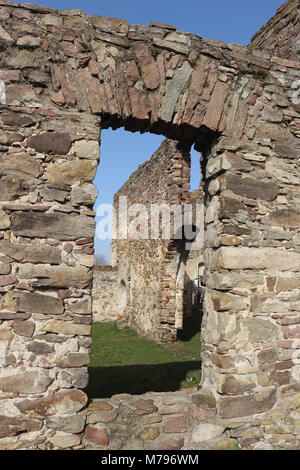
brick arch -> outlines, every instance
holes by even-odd
[[[205,256],[207,291],[204,316],[202,393],[198,402],[216,405],[219,419],[231,419],[265,413],[274,406],[282,410],[291,405],[286,392],[294,396],[299,388],[299,367],[291,358],[298,349],[297,311],[297,273],[299,269],[299,200],[297,191],[298,177],[296,169],[299,124],[294,85],[299,69],[294,53],[280,58],[280,45],[276,44],[274,56],[264,50],[264,31],[257,38],[257,49],[249,48],[182,33],[167,25],[152,23],[149,27],[131,26],[122,20],[87,15],[79,10],[58,12],[49,8],[3,1],[1,7],[0,119],[2,128],[0,166],[1,295],[0,326],[1,355],[0,390],[5,394],[1,404],[2,423],[12,436],[38,429],[48,446],[60,447],[59,439],[51,436],[45,415],[54,413],[58,403],[63,414],[72,409],[70,420],[86,405],[87,397],[81,390],[87,384],[87,365],[89,360],[94,221],[92,209],[96,194],[92,183],[99,160],[99,129],[123,126],[132,131],[159,133],[173,139],[193,143],[202,151],[206,187]],[[276,18],[286,18],[286,13],[299,16],[294,2],[287,2]],[[79,434],[65,444],[74,448],[82,442]],[[40,421],[29,417],[32,411],[40,416]],[[283,29],[296,22],[282,22]],[[290,435],[298,436],[294,427]],[[81,430],[84,419],[78,425]]]

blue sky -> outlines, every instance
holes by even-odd
[[[235,43],[246,45],[250,42],[251,36],[274,15],[278,7],[283,4],[284,0],[153,0],[146,2],[142,0],[108,0],[104,1],[84,0],[45,0],[39,1],[29,0],[33,3],[47,6],[59,9],[81,9],[91,15],[96,14],[126,19],[129,23],[134,24],[148,25],[152,20],[173,25],[179,30],[196,34],[204,38],[211,38],[223,40],[227,43]],[[94,182],[97,186],[99,194],[95,206],[95,210],[100,203],[111,203],[114,194],[140,164],[149,159],[163,140],[162,136],[147,134],[132,133],[119,129],[118,131],[106,130],[102,131],[100,165]],[[194,152],[192,156],[192,189],[199,184],[200,173],[199,166],[199,155]],[[105,255],[108,262],[110,241],[95,239],[95,253]]]

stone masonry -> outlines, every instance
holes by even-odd
[[[118,311],[118,296],[117,269],[111,266],[94,266],[93,277],[92,300],[92,320],[96,322],[110,322],[118,320],[121,316],[121,312]]]
[[[299,93],[299,0],[288,0],[247,47],[183,33],[171,26],[153,22],[148,26],[128,25],[127,21],[95,15],[91,17],[80,10],[55,10],[45,7],[0,0],[0,178],[1,182],[0,207],[0,445],[2,449],[23,448],[38,449],[87,447],[95,435],[104,437],[102,417],[96,419],[96,432],[86,426],[88,396],[82,391],[87,385],[91,327],[91,288],[93,273],[94,204],[97,189],[92,184],[99,160],[99,135],[102,128],[123,126],[127,130],[161,134],[185,146],[194,144],[202,155],[202,173],[204,178],[206,291],[202,329],[203,379],[196,400],[199,407],[213,407],[218,425],[245,439],[243,446],[295,448],[299,447],[300,399],[300,288]],[[156,440],[159,436],[147,421],[142,432]],[[209,426],[204,435],[214,436],[222,431]],[[199,436],[196,443],[184,442],[185,448],[201,447]],[[175,422],[183,430],[185,420],[181,418]],[[109,447],[109,435],[101,443]],[[143,409],[151,403],[139,405]]]

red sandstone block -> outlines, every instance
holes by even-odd
[[[109,442],[107,434],[105,430],[103,429],[99,429],[95,427],[89,426],[85,427],[84,439],[96,445],[104,446],[108,445]]]
[[[228,84],[218,81],[216,85],[209,103],[207,109],[203,122],[203,126],[204,125],[215,132],[218,128],[221,117],[224,105],[228,90]]]
[[[92,76],[88,69],[89,68],[83,68],[81,69],[80,70],[80,75],[84,85],[88,98],[91,109],[93,113],[99,113],[103,110],[103,106],[101,102],[99,94],[97,90],[98,80]]]
[[[285,59],[278,57],[275,56],[271,58],[271,60],[272,62],[282,66],[291,68],[300,69],[300,63],[298,62],[287,59]]]
[[[182,415],[181,416],[177,416],[175,417],[169,418],[165,421],[163,429],[165,433],[181,433],[186,431],[186,417]]]

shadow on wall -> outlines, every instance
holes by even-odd
[[[109,398],[114,394],[126,393],[133,394],[143,394],[150,391],[157,392],[163,392],[176,391],[180,389],[182,381],[186,379],[187,374],[195,371],[196,386],[199,380],[198,374],[201,369],[201,361],[188,361],[184,362],[180,362],[152,365],[142,365],[103,367],[93,367],[89,368],[89,385],[85,391],[89,397],[96,398]]]
[[[201,331],[201,327],[203,314],[203,310],[202,305],[193,305],[192,309],[194,313],[192,317],[190,317],[184,316],[183,321],[183,328],[180,330],[178,330],[178,341],[187,342],[188,342],[194,337],[196,333]]]

